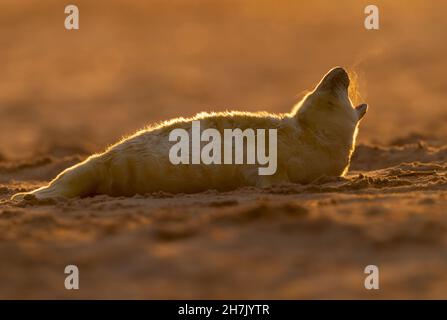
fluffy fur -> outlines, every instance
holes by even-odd
[[[99,194],[107,194],[113,196],[129,196],[157,191],[193,193],[209,189],[228,190],[243,186],[268,186],[285,182],[308,183],[321,176],[341,176],[347,171],[354,148],[358,125],[367,108],[364,104],[354,108],[348,96],[349,77],[343,68],[338,67],[329,71],[312,92],[308,94],[287,114],[252,113],[240,112],[202,113],[190,119],[180,118],[165,122],[159,125],[146,128],[110,147],[104,153],[93,155],[81,163],[65,170],[47,185],[28,193],[20,193],[13,196],[14,200],[19,200],[27,194],[33,194],[38,198],[61,197],[81,197]],[[243,130],[249,128],[277,129],[278,164],[276,173],[271,176],[260,176],[257,171],[258,165],[172,165],[169,160],[169,149],[173,144],[168,138],[170,131],[176,128],[182,128],[191,131],[191,120],[200,120],[201,129],[214,128],[223,133],[223,129],[239,128]]]

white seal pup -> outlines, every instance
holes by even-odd
[[[293,109],[290,113],[281,114],[234,112],[202,113],[190,119],[179,118],[146,128],[110,147],[104,153],[92,155],[84,161],[63,171],[47,185],[27,193],[16,193],[11,199],[19,200],[29,193],[39,198],[64,197],[82,197],[103,194],[114,196],[129,196],[160,191],[175,193],[190,193],[203,191],[208,189],[229,190],[244,186],[267,186],[283,183],[308,183],[322,176],[340,176],[346,174],[354,148],[359,123],[367,111],[366,103],[353,107],[348,95],[349,76],[343,68],[337,67],[327,73],[312,92],[308,93]],[[251,164],[185,164],[175,165],[170,162],[169,151],[173,144],[169,139],[169,135],[172,130],[180,128],[190,131],[192,122],[199,120],[201,129],[214,128],[220,131],[234,128],[277,129],[277,165],[275,173],[271,175],[258,175],[258,166]]]

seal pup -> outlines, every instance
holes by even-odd
[[[281,114],[237,112],[201,113],[192,118],[178,118],[148,127],[122,140],[102,153],[93,155],[82,162],[63,171],[47,185],[32,191],[13,195],[12,200],[19,200],[28,194],[41,198],[64,197],[83,197],[104,194],[112,196],[129,196],[160,191],[175,193],[191,193],[203,191],[208,189],[229,190],[244,186],[255,186],[262,187],[285,183],[308,183],[322,176],[342,176],[347,172],[354,149],[359,124],[367,110],[367,104],[361,104],[354,108],[348,94],[350,80],[346,71],[341,66],[332,69],[322,78],[313,91],[309,93],[288,113]],[[191,121],[200,121],[201,129],[214,128],[220,131],[233,128],[248,129],[277,129],[277,169],[273,175],[257,175],[257,166],[250,164],[206,164],[174,165],[169,160],[169,152],[173,142],[168,140],[170,132],[175,129],[191,130]]]

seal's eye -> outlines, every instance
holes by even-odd
[[[330,101],[327,101],[326,104],[328,108],[333,109],[337,107],[337,106],[334,102]]]

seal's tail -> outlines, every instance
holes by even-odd
[[[69,168],[60,173],[58,176],[47,185],[30,192],[18,193],[12,196],[10,200],[22,200],[27,195],[33,195],[40,199],[46,198],[65,197],[70,198],[80,196],[80,197],[94,194],[97,187],[101,172],[98,166],[98,156],[93,156],[80,163]]]

